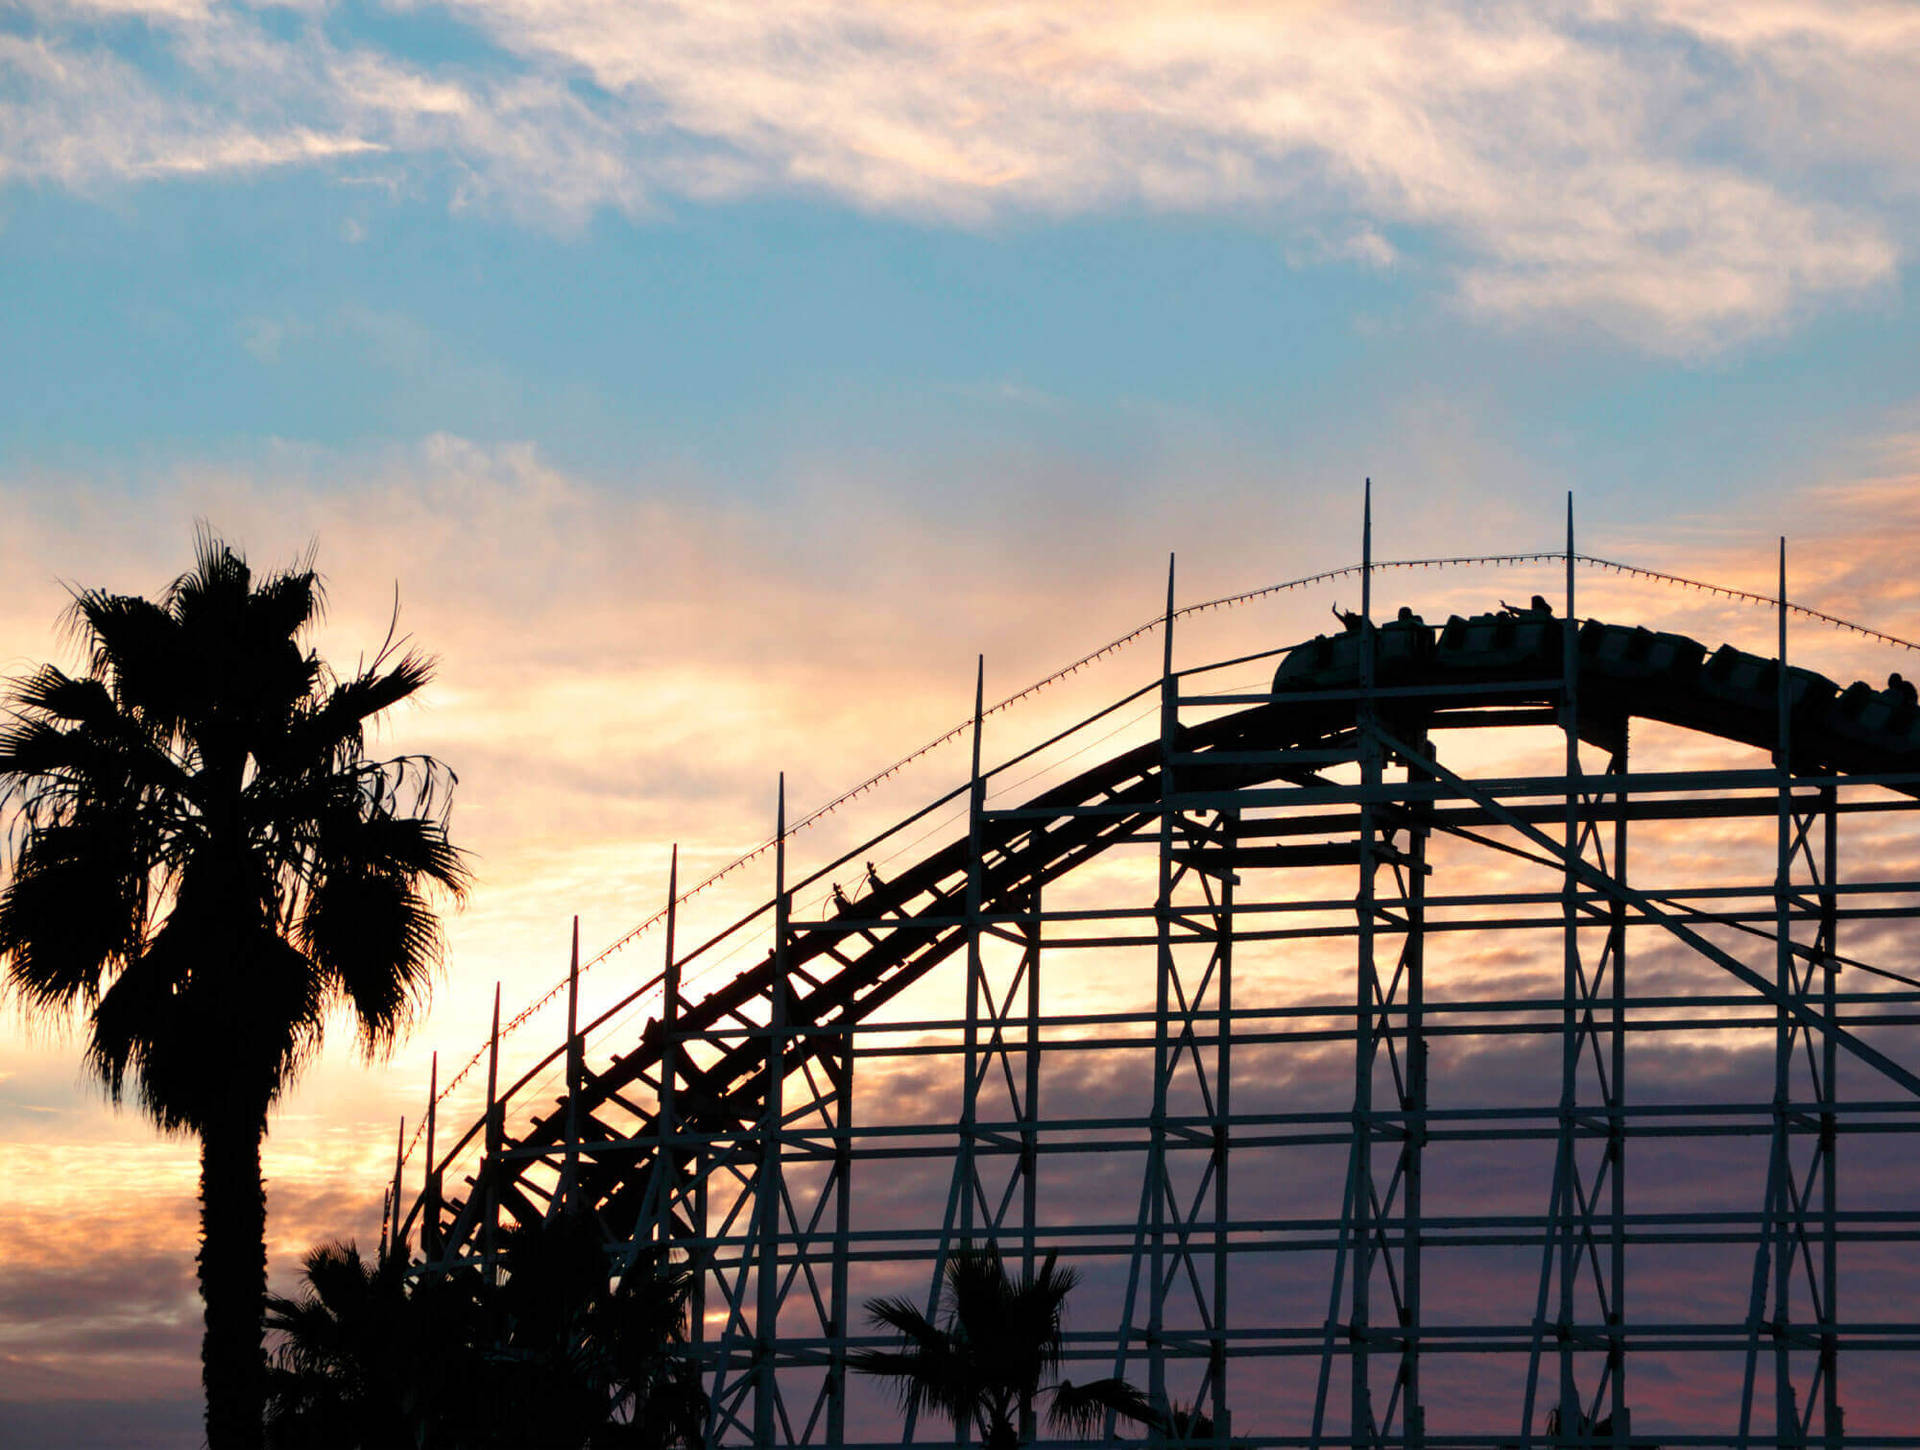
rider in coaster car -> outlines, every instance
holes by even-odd
[[[1551,618],[1553,612],[1550,605],[1543,596],[1534,593],[1528,606],[1523,607],[1510,604],[1503,600],[1502,605],[1503,612],[1520,617],[1528,617]]]

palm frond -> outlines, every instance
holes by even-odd
[[[315,746],[327,750],[345,741],[357,748],[363,743],[365,723],[419,692],[432,678],[437,661],[429,655],[409,651],[390,670],[365,672],[334,687],[317,705],[306,722],[306,732]]]
[[[90,674],[109,688],[120,711],[141,721],[158,736],[170,736],[190,713],[196,693],[206,690],[205,663],[195,659],[181,636],[179,625],[167,608],[137,596],[114,595],[97,590],[75,592],[70,616],[74,630],[83,636],[88,649]]]
[[[179,944],[163,932],[157,942],[121,970],[94,1006],[90,1020],[89,1064],[116,1104],[124,1097],[130,1077],[141,1083],[150,1067],[154,1039],[181,1032],[177,966],[170,959]],[[172,1128],[183,1126],[182,1121],[166,1121],[163,1114],[163,1125]]]
[[[912,1302],[904,1298],[881,1298],[867,1303],[868,1317],[878,1327],[889,1329],[904,1342],[899,1350],[862,1350],[849,1355],[849,1365],[858,1372],[887,1379],[902,1409],[913,1414],[929,1411],[942,1415],[958,1427],[971,1419],[980,1399],[979,1385],[966,1356],[950,1334],[931,1322]]]
[[[55,666],[48,664],[13,683],[13,700],[17,706],[49,721],[92,726],[96,729],[116,729],[121,719],[110,693],[99,680],[91,678],[73,678]]]
[[[884,1297],[869,1301],[866,1307],[870,1321],[878,1328],[890,1330],[914,1345],[924,1346],[944,1341],[946,1335],[913,1302],[903,1297]]]
[[[1140,1425],[1149,1426],[1158,1422],[1150,1400],[1141,1391],[1123,1379],[1106,1378],[1079,1385],[1064,1380],[1054,1389],[1048,1415],[1049,1424],[1074,1437],[1086,1438],[1102,1431],[1110,1413]]]
[[[389,871],[339,870],[326,873],[308,892],[296,933],[298,943],[322,977],[346,998],[358,1022],[362,1043],[371,1056],[386,1052],[429,1002],[433,970],[441,961],[443,946],[437,917],[405,874]]]
[[[1209,1446],[1217,1439],[1214,1420],[1199,1408],[1199,1402],[1186,1406],[1173,1405],[1167,1415],[1162,1428],[1165,1438],[1175,1443]]]
[[[22,713],[0,730],[0,778],[7,782],[6,794],[21,800],[30,820],[44,819],[50,811],[84,800],[99,808],[149,808],[171,796],[178,797],[190,785],[190,778],[165,751],[156,747],[137,722],[115,712],[111,700],[69,701],[76,708],[96,708],[104,702],[109,717],[77,725],[57,723],[46,715]],[[105,693],[96,682],[75,682],[80,691]]]
[[[254,587],[246,606],[250,626],[259,638],[277,645],[282,641],[294,640],[323,617],[325,610],[324,586],[314,567],[314,552],[311,548],[289,568],[270,575]]]
[[[263,1116],[322,1042],[327,983],[307,959],[260,920],[238,932],[226,924],[217,894],[191,879],[143,954],[120,972],[92,1012],[89,1060],[117,1101],[130,1077],[138,1081],[139,1099],[161,1126],[171,1131],[192,1130],[215,1114],[250,1105]]]
[[[16,856],[12,875],[0,897],[0,954],[7,962],[7,979],[32,1014],[55,1015],[74,1005],[90,1006],[99,999],[104,976],[141,949],[148,867],[135,836],[119,828],[111,813],[98,820],[90,811],[81,821],[47,824],[25,837]]]

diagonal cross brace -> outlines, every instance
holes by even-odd
[[[1372,724],[1367,728],[1392,752],[1456,789],[1503,824],[1509,826],[1570,867],[1585,885],[1636,908],[1645,918],[1665,927],[1670,933],[1729,972],[1777,1008],[1790,1014],[1809,1030],[1822,1033],[1894,1083],[1920,1099],[1920,1078],[1792,995],[1785,994],[1760,974],[1658,907],[1650,897],[1576,857],[1570,860],[1566,848],[1463,778]]]

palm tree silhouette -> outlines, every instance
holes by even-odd
[[[325,1244],[310,1250],[303,1261],[302,1286],[296,1297],[269,1297],[265,1326],[275,1341],[268,1377],[266,1424],[270,1450],[430,1450],[464,1444],[472,1437],[471,1388],[487,1326],[482,1279],[472,1270],[410,1280],[403,1252],[368,1262],[350,1242]]]
[[[303,1287],[296,1298],[268,1297],[265,1322],[269,1334],[279,1338],[269,1371],[266,1417],[267,1441],[276,1450],[317,1450],[326,1445],[392,1450],[405,1443],[398,1375],[403,1358],[397,1342],[408,1305],[404,1261],[393,1255],[379,1263],[363,1261],[355,1244],[333,1243],[310,1250],[303,1262]]]
[[[708,1404],[695,1365],[682,1354],[691,1277],[685,1270],[642,1257],[613,1286],[604,1240],[592,1223],[573,1213],[511,1229],[500,1245],[505,1281],[493,1283],[474,1269],[416,1271],[399,1255],[366,1262],[353,1244],[324,1244],[307,1253],[299,1295],[268,1300],[267,1328],[274,1338],[267,1410],[269,1450],[674,1450],[701,1446]]]
[[[995,1247],[961,1246],[946,1262],[937,1323],[905,1298],[880,1298],[866,1304],[871,1321],[900,1337],[900,1349],[860,1351],[849,1358],[860,1372],[892,1379],[902,1407],[912,1413],[930,1411],[951,1420],[957,1432],[970,1425],[979,1433],[983,1450],[1013,1450],[1031,1434],[1037,1398],[1049,1393],[1049,1423],[1070,1435],[1094,1434],[1110,1411],[1143,1426],[1157,1423],[1145,1395],[1123,1380],[1108,1378],[1077,1386],[1065,1379],[1046,1389],[1062,1362],[1064,1302],[1079,1280],[1075,1269],[1059,1266],[1051,1252],[1036,1271],[1012,1279]]]
[[[196,1134],[201,1146],[199,1284],[206,1308],[202,1356],[210,1450],[252,1450],[263,1442],[265,1198],[259,1158],[270,1106],[319,1047],[328,1009],[344,1001],[369,1055],[389,1049],[425,994],[442,940],[425,892],[463,893],[467,872],[446,835],[443,805],[452,775],[430,757],[368,758],[367,723],[426,684],[432,662],[389,640],[367,668],[338,679],[304,641],[323,599],[311,558],[257,581],[242,557],[202,529],[194,565],[157,600],[77,590],[71,617],[90,659],[77,677],[49,665],[14,683],[11,721],[0,733],[0,793],[14,808],[12,873],[0,897],[0,948],[9,982],[30,1014],[62,1019],[76,1006],[87,1013],[87,1059],[117,1103],[130,1087],[163,1131]]]
[[[696,1365],[682,1353],[693,1280],[690,1271],[653,1254],[630,1263],[613,1284],[607,1240],[591,1214],[570,1209],[516,1226],[501,1236],[500,1258],[506,1269],[505,1281],[487,1293],[491,1324],[484,1387],[477,1396],[491,1436],[474,1442],[506,1448],[536,1445],[562,1450],[700,1450],[709,1406]]]

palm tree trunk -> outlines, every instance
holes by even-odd
[[[207,1397],[206,1424],[208,1450],[260,1450],[264,1442],[264,1390],[263,1320],[266,1292],[265,1193],[260,1164],[265,1115],[238,1111],[215,1113],[203,1126],[201,1183],[202,1241],[197,1261],[199,1284],[204,1304],[203,1382]]]

